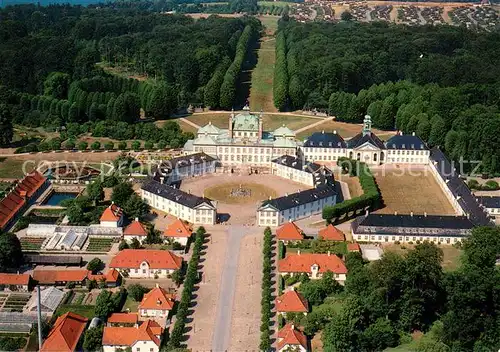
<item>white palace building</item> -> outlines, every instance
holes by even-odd
[[[384,142],[371,131],[371,116],[365,116],[362,132],[353,137],[345,140],[336,133],[316,132],[303,141],[298,140],[294,131],[284,125],[273,131],[264,131],[262,113],[253,115],[246,106],[243,111],[237,114],[233,111],[229,115],[227,129],[217,127],[210,123],[198,129],[196,139],[187,141],[184,147],[184,156],[170,161],[168,165],[160,165],[154,178],[142,187],[142,198],[155,208],[167,212],[192,223],[213,224],[217,221],[217,203],[209,199],[189,194],[177,188],[183,178],[217,172],[217,166],[266,168],[272,174],[303,184],[306,188],[295,193],[264,201],[257,209],[257,226],[278,226],[285,222],[321,213],[323,206],[334,205],[338,198],[332,171],[325,166],[329,164],[335,165],[339,158],[346,157],[359,160],[371,165],[379,165],[385,163],[412,164],[428,164],[430,152],[424,142],[415,135],[396,135]]]
[[[295,132],[284,126],[268,133],[263,129],[262,112],[258,115],[250,113],[247,107],[239,114],[231,113],[228,120],[228,129],[222,129],[215,126],[210,122],[198,130],[196,138],[187,142],[184,147],[185,154],[190,154],[203,152],[219,160],[221,164],[235,166],[241,165],[270,167],[273,160],[284,155],[303,157],[308,161],[319,163],[335,163],[339,158],[346,157],[359,160],[371,165],[379,165],[385,163],[412,164],[428,164],[430,152],[426,145],[418,136],[397,134],[384,142],[371,131],[371,116],[365,116],[362,132],[349,139],[345,139],[335,132],[330,133],[320,132],[314,133],[304,141],[296,140]]]

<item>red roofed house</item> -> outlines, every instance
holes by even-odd
[[[285,315],[289,312],[307,314],[309,310],[309,305],[306,299],[299,293],[292,288],[292,290],[286,292],[280,296],[276,300],[276,309],[279,314]]]
[[[293,351],[300,352],[308,352],[308,347],[307,338],[300,330],[296,329],[294,325],[288,322],[283,328],[278,331],[277,348],[277,352]]]
[[[89,272],[88,277],[89,280],[95,280],[99,283],[101,281],[105,281],[106,285],[106,287],[117,287],[121,281],[121,276],[119,272],[115,269],[109,269],[106,274],[98,274],[94,275]]]
[[[130,243],[135,237],[141,244],[143,241],[147,236],[147,232],[143,224],[141,224],[138,220],[138,218],[134,218],[136,219],[128,225],[124,230],[123,235],[124,240]]]
[[[88,278],[88,277],[91,272],[85,269],[78,270],[34,270],[32,274],[34,280],[38,282],[42,286],[64,286],[70,282],[74,283],[75,285],[79,285],[83,286]]]
[[[359,244],[355,242],[353,243],[349,243],[347,244],[347,248],[348,252],[356,252],[361,253],[361,249]]]
[[[107,320],[107,326],[121,326],[138,327],[138,314],[136,313],[112,313]]]
[[[138,327],[104,327],[102,342],[103,352],[114,352],[118,349],[124,350],[130,347],[132,352],[158,352],[160,347],[163,330],[155,321],[147,320]]]
[[[320,279],[325,272],[330,271],[334,274],[334,277],[339,283],[343,284],[346,279],[347,269],[343,261],[337,256],[333,254],[305,253],[301,254],[299,250],[296,254],[288,254],[285,258],[278,261],[278,269],[280,274],[283,275],[289,274],[290,275],[305,273],[312,279]]]
[[[47,337],[42,346],[41,352],[72,352],[76,350],[82,335],[87,325],[88,319],[72,312],[68,312],[56,319],[54,326]]]
[[[104,227],[121,227],[123,224],[124,217],[122,209],[113,203],[105,209],[100,218],[100,225]]]
[[[284,224],[278,228],[276,229],[276,233],[278,240],[282,241],[286,244],[291,241],[299,241],[304,239],[303,231],[293,222],[292,223],[291,221]]]
[[[29,291],[31,287],[32,279],[29,274],[18,274],[0,273],[0,290],[19,291]]]
[[[172,252],[165,250],[129,249],[126,249],[119,252],[111,261],[109,266],[119,271],[122,275],[131,277],[132,278],[165,278],[170,274],[182,267],[183,258],[172,253]]]
[[[15,222],[20,214],[48,187],[49,183],[43,175],[37,171],[34,171],[24,177],[6,197],[0,201],[0,230],[8,230]]]
[[[345,241],[345,234],[341,231],[331,224],[330,224],[325,228],[321,229],[318,233],[320,239],[330,241],[338,241],[342,242]]]
[[[184,246],[186,246],[189,239],[192,235],[193,231],[191,227],[185,222],[180,219],[178,219],[165,228],[164,236]]]
[[[142,318],[153,318],[157,317],[165,319],[174,306],[175,300],[175,296],[170,294],[164,289],[159,287],[158,283],[152,290],[145,294],[141,302],[138,307],[139,313]]]

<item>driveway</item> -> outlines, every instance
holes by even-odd
[[[254,232],[256,228],[251,228],[238,225],[234,225],[227,228],[228,234],[228,245],[226,253],[225,260],[220,289],[212,345],[212,351],[226,351],[230,343],[232,310],[234,299],[239,256],[240,256],[240,248],[242,239],[253,230]]]

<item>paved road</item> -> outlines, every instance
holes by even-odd
[[[223,270],[215,323],[212,345],[212,351],[216,352],[225,351],[228,349],[230,341],[231,321],[231,316],[233,304],[240,247],[242,238],[250,232],[251,229],[240,225],[228,226],[228,246],[226,251],[224,267]]]

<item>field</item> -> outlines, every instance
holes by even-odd
[[[362,124],[352,124],[343,122],[333,121],[327,121],[327,122],[306,130],[298,134],[297,138],[301,139],[305,138],[309,136],[314,132],[320,132],[322,131],[329,132],[338,131],[336,132],[345,138],[351,137],[361,132],[362,128]],[[384,131],[372,128],[372,132],[376,134],[380,139],[385,140],[389,138],[395,134],[395,132]]]
[[[396,212],[400,214],[410,214],[410,212],[417,214],[424,214],[424,212],[430,215],[455,215],[455,211],[443,192],[432,174],[427,168],[415,169],[410,173],[410,169],[398,169],[389,167],[374,169],[376,180],[381,192],[385,207],[377,211],[377,213],[392,214]]]
[[[8,158],[2,157],[0,160],[0,178],[12,179],[16,179],[21,178],[24,176],[23,168],[24,160],[19,160],[12,158]],[[33,165],[31,164],[26,167],[26,171],[33,171]]]
[[[137,302],[129,295],[128,295],[124,304],[122,311],[135,312],[139,311],[138,310],[138,308],[139,302]]]
[[[292,130],[304,127],[317,121],[318,120],[303,116],[292,115],[266,114],[264,112],[263,119],[264,131],[272,131],[285,124]],[[221,128],[228,129],[228,119],[231,113],[229,112],[217,113],[205,113],[195,114],[188,117],[186,119],[200,126],[204,126],[210,122],[215,126]],[[178,119],[178,121],[182,129],[187,132],[195,132],[198,130],[192,126],[185,123]]]
[[[89,244],[87,248],[87,251],[92,252],[108,252],[111,248],[113,240],[112,239],[102,238],[95,238],[91,237],[90,239],[89,237]]]
[[[274,190],[263,185],[254,183],[241,183],[234,182],[230,183],[224,183],[205,189],[204,194],[207,197],[228,204],[234,204],[253,203],[267,199],[270,197],[275,198],[277,195]],[[238,196],[240,197],[231,196],[231,191],[239,188],[240,187],[245,190],[248,190],[252,193],[248,196]]]

